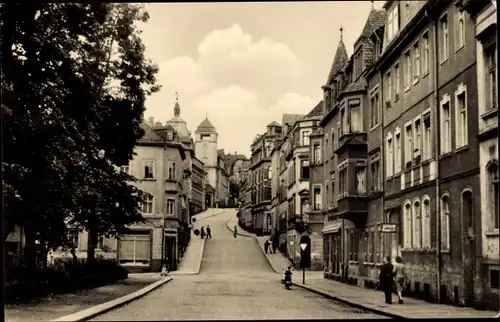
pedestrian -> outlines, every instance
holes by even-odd
[[[385,302],[388,304],[392,304],[392,299],[393,281],[394,283],[393,276],[394,268],[390,261],[390,257],[388,256],[384,258],[384,262],[382,266],[380,271],[379,280],[380,284],[379,285],[380,289],[384,292],[385,296]]]
[[[395,276],[396,285],[396,289],[398,297],[398,302],[399,304],[403,304],[403,291],[406,285],[407,279],[405,268],[405,266],[401,257],[397,255],[396,259],[396,263],[394,265],[394,271],[393,275]]]
[[[266,255],[268,252],[269,246],[269,242],[267,239],[264,244],[264,248]]]
[[[278,243],[277,242],[273,242],[272,245],[272,249],[274,254],[275,254],[278,247]]]
[[[235,224],[233,232],[234,239],[235,238],[237,237],[237,227]]]
[[[212,238],[211,233],[211,229],[209,225],[207,225],[207,238]]]
[[[205,237],[205,230],[203,225],[200,229],[200,233],[201,239],[204,239]]]

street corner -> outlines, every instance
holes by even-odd
[[[173,277],[167,277],[160,280],[137,291],[114,300],[109,301],[104,303],[81,311],[68,315],[52,320],[60,322],[65,321],[75,322],[78,321],[84,321],[88,320],[105,313],[129,303],[140,298],[145,295],[173,280]]]

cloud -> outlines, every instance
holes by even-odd
[[[181,116],[187,123],[192,133],[207,114],[219,133],[219,148],[247,153],[255,134],[264,132],[266,125],[275,120],[281,123],[282,113],[305,114],[317,104],[312,98],[295,93],[300,79],[300,65],[297,57],[290,48],[269,38],[255,40],[251,35],[244,33],[239,25],[234,24],[230,28],[211,31],[199,44],[197,57],[177,57],[159,64],[158,82],[163,86],[162,91],[148,98],[146,116],[153,116],[159,120],[166,121],[172,117],[174,98],[174,92],[180,92]]]

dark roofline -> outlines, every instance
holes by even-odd
[[[186,158],[185,150],[183,146],[179,143],[173,142],[161,142],[150,140],[145,140],[141,138],[141,139],[137,140],[136,143],[137,146],[143,146],[162,147],[166,147],[177,148],[179,151],[183,160],[187,159]]]

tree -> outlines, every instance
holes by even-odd
[[[91,230],[98,234],[117,235],[124,231],[127,225],[142,220],[139,207],[143,194],[129,182],[134,179],[125,174],[116,172],[114,165],[122,165],[132,158],[135,140],[142,136],[140,125],[146,95],[159,89],[155,84],[156,65],[144,59],[144,48],[133,22],[147,20],[147,14],[139,7],[125,4],[87,3],[20,4],[8,3],[0,7],[2,18],[2,107],[4,150],[3,163],[6,237],[15,226],[24,227],[26,238],[26,265],[33,265],[35,239],[53,248],[64,244],[68,225]],[[113,45],[118,50],[114,56]],[[111,86],[114,80],[119,86]]]

